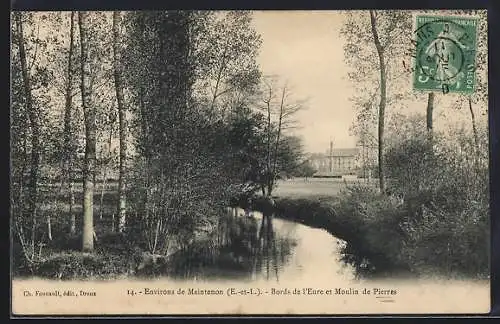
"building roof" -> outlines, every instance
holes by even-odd
[[[359,152],[359,148],[337,148],[332,150],[332,152],[331,156],[334,157],[355,157]],[[314,153],[310,154],[310,158],[314,159],[321,158],[326,158],[330,156],[330,154],[329,149],[327,152],[323,153]]]
[[[359,152],[359,148],[340,148],[338,149],[333,149],[332,154],[332,156],[336,157],[341,156],[349,157],[350,156],[356,156]],[[327,152],[327,155],[329,155],[329,152]]]

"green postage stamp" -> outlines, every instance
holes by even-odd
[[[418,15],[416,19],[416,26],[414,43],[415,49],[415,66],[413,78],[413,86],[415,90],[432,91],[453,92],[467,94],[473,93],[475,88],[475,82],[477,30],[477,19],[472,17],[438,16],[428,16]]]

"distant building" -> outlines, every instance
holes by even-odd
[[[330,176],[339,177],[349,175],[357,175],[361,167],[358,165],[360,150],[359,148],[340,148],[334,149],[331,144],[330,150],[325,153],[315,153],[310,155],[310,161],[312,165],[317,171],[315,175],[317,177],[325,176],[324,177]]]

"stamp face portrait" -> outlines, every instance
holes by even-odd
[[[11,316],[113,316],[326,315],[485,313],[490,309],[490,220],[487,43],[486,10],[434,10],[258,11],[222,10],[52,11],[13,11],[11,15],[10,191],[11,213]]]
[[[451,92],[464,93],[473,93],[475,85],[477,26],[477,19],[450,16],[446,17],[417,15],[416,20],[416,29],[414,35],[415,53],[414,88],[418,90],[440,90],[444,87]]]

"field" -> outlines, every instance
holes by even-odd
[[[294,178],[296,179],[283,180],[277,181],[277,186],[273,194],[278,197],[287,198],[302,198],[318,196],[335,196],[339,194],[342,189],[351,184],[359,183],[376,185],[376,179],[371,179],[369,184],[366,179],[352,179],[346,180],[334,178]]]

